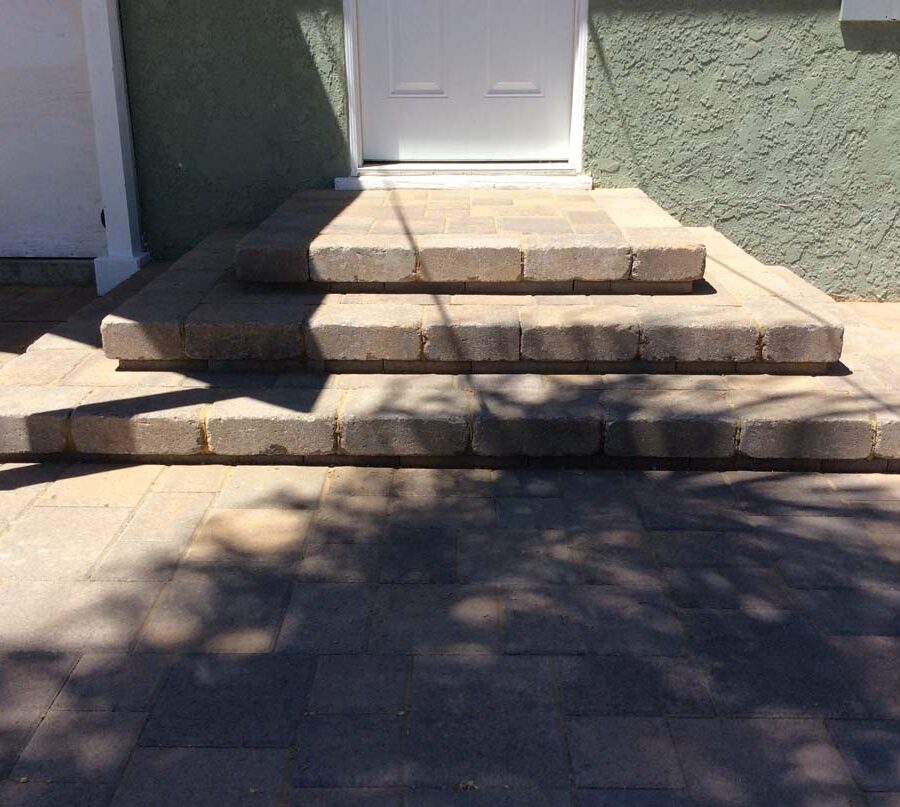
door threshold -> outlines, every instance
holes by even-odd
[[[335,179],[335,188],[341,190],[356,190],[406,188],[436,189],[455,188],[493,188],[504,189],[527,188],[562,189],[592,189],[592,180],[590,176],[579,172],[575,167],[567,163],[381,163],[361,166],[357,176],[342,177]]]

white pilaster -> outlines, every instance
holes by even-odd
[[[96,258],[95,265],[98,292],[103,294],[123,281],[149,260],[149,254],[143,250],[140,227],[137,185],[125,73],[118,0],[82,0],[83,18],[101,190],[106,223],[107,255]]]

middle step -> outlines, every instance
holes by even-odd
[[[480,370],[489,372],[533,370],[536,364],[553,365],[555,369],[613,371],[639,365],[671,372],[689,367],[719,371],[819,371],[840,356],[840,329],[806,322],[774,331],[740,304],[725,305],[711,297],[571,296],[383,294],[306,294],[296,291],[243,291],[240,303],[209,300],[194,308],[178,325],[179,342],[170,353],[160,353],[161,343],[153,338],[153,323],[137,323],[118,314],[104,322],[104,345],[108,357],[136,364],[164,359],[173,364],[206,362],[210,369],[316,362],[328,369],[349,371],[430,372]]]

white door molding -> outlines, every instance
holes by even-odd
[[[358,0],[343,0],[345,65],[347,78],[348,104],[348,127],[350,166],[350,177],[337,180],[347,185],[347,179],[360,177],[364,173],[363,140],[359,67]],[[589,0],[575,0],[575,36],[569,156],[565,163],[553,164],[552,172],[558,174],[558,167],[566,168],[566,173],[580,174],[583,163],[583,151],[588,42]],[[468,164],[466,173],[496,173],[497,163]],[[405,164],[401,163],[395,166],[398,173],[402,172]],[[522,172],[540,175],[542,170]]]
[[[107,255],[95,258],[95,268],[98,293],[105,293],[123,281],[149,260],[149,254],[143,250],[140,226],[138,193],[124,63],[124,57],[118,0],[82,0],[83,19],[100,182],[106,227]]]

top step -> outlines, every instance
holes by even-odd
[[[235,261],[239,281],[287,284],[316,283],[352,290],[353,285],[440,291],[453,286],[455,291],[502,287],[506,292],[549,292],[632,293],[644,290],[659,293],[690,293],[693,283],[704,276],[706,253],[705,246],[639,190],[596,191],[504,190],[303,191],[295,195],[237,245]]]

